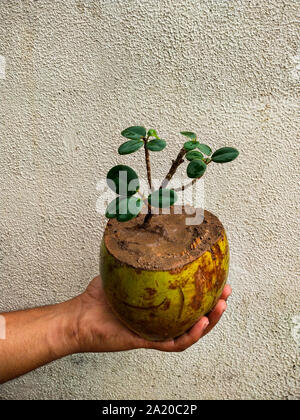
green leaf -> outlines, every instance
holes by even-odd
[[[194,149],[198,147],[199,143],[200,142],[194,141],[189,141],[185,143],[184,144],[184,149],[188,151],[194,150]]]
[[[206,169],[206,165],[203,161],[199,159],[195,159],[190,162],[187,168],[187,174],[189,178],[199,178],[204,174]]]
[[[116,217],[119,222],[124,222],[128,221],[137,216],[140,212],[143,206],[143,202],[141,199],[131,196],[133,197],[118,197],[111,202],[108,206],[106,210],[106,217],[111,219]]]
[[[237,149],[229,147],[223,147],[214,152],[211,158],[213,162],[220,163],[226,163],[232,161],[236,158],[238,157],[239,153]]]
[[[203,154],[198,151],[189,151],[186,155],[187,160],[191,161],[195,159],[203,159]]]
[[[106,211],[105,216],[110,219],[115,218],[117,214],[117,210],[118,204],[120,197],[118,197],[109,203],[109,204],[106,209]]]
[[[191,140],[196,141],[196,140],[197,137],[195,133],[186,131],[183,131],[179,133],[181,134],[191,139]]]
[[[124,155],[133,153],[138,150],[144,145],[143,141],[139,140],[129,140],[121,145],[118,150],[118,152],[120,155]]]
[[[151,137],[155,137],[157,139],[159,138],[155,129],[149,129],[147,135],[147,136]]]
[[[212,152],[211,148],[208,145],[204,144],[200,144],[200,142],[198,146],[197,146],[199,150],[205,154],[205,155],[210,156]]]
[[[146,136],[146,130],[144,127],[140,126],[134,126],[126,129],[121,132],[121,135],[126,138],[134,140],[138,140]]]
[[[131,168],[125,165],[117,165],[110,170],[107,175],[107,183],[110,188],[117,194],[123,196],[131,196],[135,194],[139,189],[139,181],[138,176],[135,171]]]
[[[148,197],[148,201],[150,205],[159,208],[164,208],[172,206],[177,200],[179,198],[174,190],[166,189],[160,189],[155,191],[150,195]]]
[[[117,216],[117,220],[120,222],[125,222],[130,220],[137,216],[141,211],[143,206],[143,202],[140,198],[134,197],[130,197],[128,198],[124,198],[119,200],[119,206]]]
[[[166,141],[162,139],[156,139],[148,142],[147,143],[146,147],[151,151],[155,152],[163,150],[166,146]]]

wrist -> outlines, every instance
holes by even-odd
[[[76,298],[70,300],[53,306],[50,328],[48,330],[48,339],[50,350],[54,359],[57,359],[72,354],[77,353],[81,351],[78,330],[81,306],[80,299]]]

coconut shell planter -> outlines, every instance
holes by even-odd
[[[157,132],[152,129],[147,132],[144,127],[134,126],[123,131],[122,135],[129,139],[119,147],[119,154],[124,155],[144,149],[150,195],[146,197],[140,192],[139,177],[133,169],[125,165],[117,165],[107,173],[107,183],[117,196],[108,206],[106,212],[108,220],[101,247],[101,257],[100,268],[104,289],[113,311],[128,328],[145,338],[151,340],[164,340],[177,337],[187,331],[204,315],[213,309],[221,295],[227,279],[229,267],[229,247],[224,227],[217,217],[205,210],[200,224],[187,225],[186,221],[191,215],[191,208],[187,214],[187,207],[174,205],[178,198],[177,192],[183,191],[191,186],[204,175],[207,167],[210,163],[225,163],[233,160],[240,154],[235,148],[224,147],[213,152],[209,146],[198,141],[196,134],[189,132],[181,132],[189,139],[184,144],[161,185],[155,192],[152,187],[150,160],[150,153],[162,151],[166,146],[166,142],[158,137]],[[178,167],[187,160],[187,176],[191,181],[179,189],[167,188]],[[161,208],[169,208],[168,214],[162,213]]]

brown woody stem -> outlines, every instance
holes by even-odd
[[[147,147],[147,144],[149,137],[147,137],[143,139],[144,141],[145,159],[146,161],[147,177],[149,186],[151,191],[152,191],[152,187],[151,170],[150,159],[150,155],[149,151]]]
[[[183,191],[187,189],[191,186],[195,184],[199,178],[196,178],[194,179],[189,183],[180,187],[174,189],[174,191],[178,192],[179,191]]]
[[[140,191],[137,192],[138,194],[141,198],[146,206],[147,206],[151,205],[148,203],[148,201]]]
[[[143,139],[144,143],[145,157],[147,173],[147,177],[150,190],[151,193],[152,191],[152,185],[151,170],[150,159],[150,155],[149,151],[147,147],[147,144],[149,137],[148,135],[147,137]],[[142,226],[145,228],[148,226],[152,217],[151,208],[151,206],[147,200],[148,212],[145,218]]]
[[[143,228],[147,228],[149,226],[151,219],[153,215],[151,212],[151,207],[150,205],[150,209],[148,205],[148,212],[144,219],[143,226],[142,224]]]
[[[198,180],[202,178],[202,175],[201,177],[193,179],[190,183],[187,184],[180,187],[174,189],[174,191],[178,192],[179,191],[183,191],[187,189],[191,186],[195,184],[197,181]],[[210,161],[209,159],[205,161],[205,162],[207,166],[210,162],[211,164],[211,159]]]
[[[186,151],[184,148],[182,148],[179,153],[176,159],[174,161],[173,159],[172,165],[168,173],[162,183],[160,189],[165,188],[168,184],[176,172],[178,168],[184,161],[183,157],[184,157],[187,152]]]
[[[172,163],[171,167],[168,173],[162,183],[160,187],[160,189],[165,188],[168,184],[176,172],[178,168],[184,161],[183,157],[184,157],[187,152],[184,148],[182,148],[179,153],[177,157]],[[145,218],[144,220],[143,227],[146,228],[148,227],[153,216],[151,212],[151,205],[150,208],[148,206],[148,213]],[[145,150],[146,148],[146,141],[145,143]],[[146,163],[147,161],[147,156],[146,158]]]

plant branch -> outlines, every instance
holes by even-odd
[[[177,170],[177,169],[184,161],[183,156],[187,153],[185,149],[183,148],[182,148],[179,153],[177,157],[172,163],[171,167],[168,173],[162,183],[160,187],[160,189],[164,188],[166,187]],[[150,208],[148,206],[148,213],[145,218],[144,220],[143,227],[146,228],[148,227],[153,216],[151,212],[151,207],[149,204]],[[146,142],[147,140],[145,138],[145,150],[146,148]],[[146,160],[147,162],[147,157]]]
[[[182,148],[179,153],[177,157],[172,163],[171,167],[168,173],[162,183],[160,187],[160,189],[165,188],[168,184],[176,172],[178,168],[184,161],[183,157],[184,157],[187,152],[184,148]],[[150,208],[148,206],[148,213],[145,218],[144,220],[143,227],[146,228],[148,227],[153,216],[151,212],[151,205]],[[145,151],[146,149],[146,145],[147,139],[145,139]],[[147,156],[146,158],[146,163],[147,161]]]
[[[193,179],[190,183],[187,184],[180,187],[174,189],[174,191],[179,192],[179,191],[183,191],[189,188],[189,187],[194,185],[198,180],[202,178],[203,174],[201,177]],[[208,165],[212,162],[211,161],[208,157],[208,159],[204,160],[206,164],[207,165]]]
[[[149,225],[153,215],[151,212],[151,207],[149,204],[148,208],[148,212],[144,219],[144,221],[142,227],[146,229]]]
[[[189,183],[180,187],[173,189],[173,190],[177,192],[186,190],[187,189],[191,186],[195,184],[199,178],[196,178],[194,179]]]
[[[160,187],[160,189],[165,188],[168,184],[176,172],[178,168],[184,161],[183,157],[184,157],[187,152],[184,148],[182,148],[179,153],[176,159],[174,161],[173,159],[172,165],[168,173],[162,183]]]
[[[148,212],[144,219],[144,221],[142,225],[142,227],[145,227],[145,223],[147,227],[149,225],[148,220],[151,214],[151,206],[147,199],[144,196],[140,191],[138,191],[138,195],[140,196],[144,203],[147,207],[148,208]]]
[[[178,168],[184,161],[184,157],[187,152],[183,147],[180,151],[177,157],[172,163],[171,167],[168,173],[162,183],[160,187],[160,189],[165,188],[168,184],[176,172]],[[148,203],[148,213],[145,218],[144,220],[143,227],[145,228],[150,225],[151,217],[152,219],[153,215],[151,212],[151,207]],[[183,191],[195,184],[199,178],[194,179],[188,184],[184,186],[174,189],[174,191]],[[205,162],[207,165],[210,163],[210,159]],[[146,150],[146,145],[147,139],[145,139],[145,148]],[[147,163],[147,159],[146,157],[146,161]]]
[[[194,185],[198,180],[202,178],[203,174],[201,177],[193,179],[190,183],[187,184],[180,187],[174,189],[174,191],[179,192],[179,191],[183,191],[189,188],[189,187]],[[209,158],[205,160],[206,165],[208,165],[212,162],[211,161]]]
[[[147,177],[149,186],[152,193],[152,185],[151,170],[150,159],[150,155],[149,151],[147,147],[147,141],[148,143],[149,136],[147,136],[147,137],[143,139],[144,143],[145,157],[147,173]]]
[[[149,208],[150,205],[148,201],[145,197],[144,194],[143,194],[139,191],[138,190],[138,194],[141,198],[146,206]]]
[[[150,155],[149,151],[147,147],[147,144],[149,137],[148,135],[147,137],[143,138],[144,143],[145,157],[147,173],[147,177],[149,186],[151,192],[153,191],[152,186],[151,170],[150,159]],[[146,204],[148,208],[148,212],[144,219],[143,225],[143,228],[145,228],[150,225],[149,224],[152,217],[151,206],[148,201],[147,199],[146,201],[148,202],[144,203]]]

